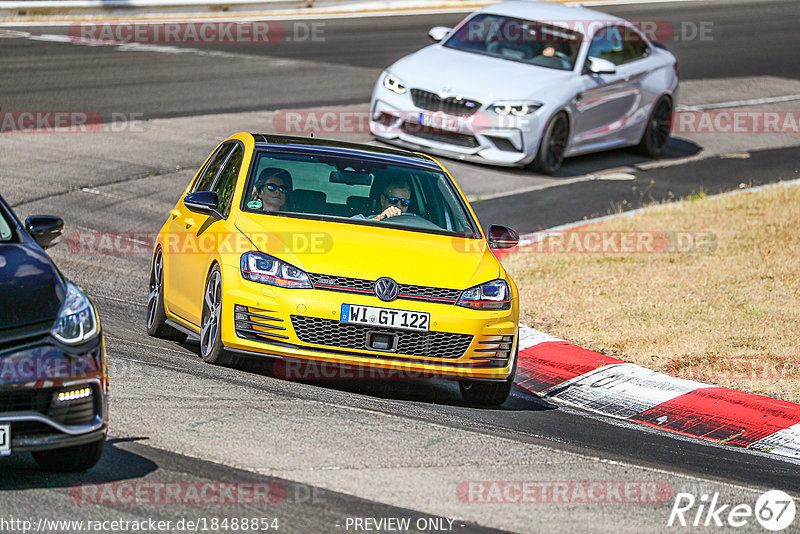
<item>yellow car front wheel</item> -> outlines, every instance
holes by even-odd
[[[229,366],[233,364],[235,359],[231,354],[225,351],[221,339],[221,319],[223,292],[222,287],[222,277],[219,267],[215,265],[209,275],[204,292],[201,321],[200,343],[201,355],[204,361],[211,364]]]
[[[503,404],[507,399],[513,387],[517,364],[518,355],[517,351],[511,373],[505,381],[501,382],[490,382],[470,380],[462,380],[459,382],[460,390],[464,399],[470,403],[495,406]]]

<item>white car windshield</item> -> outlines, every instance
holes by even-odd
[[[481,13],[475,16],[464,24],[444,43],[445,47],[538,66],[562,70],[573,70],[583,37],[580,33],[545,23],[497,15]]]
[[[430,169],[336,155],[317,155],[259,151],[254,157],[250,176],[243,195],[243,209],[248,212],[307,217],[359,224],[390,226],[409,230],[467,237],[480,237],[473,219],[450,179],[444,173]]]

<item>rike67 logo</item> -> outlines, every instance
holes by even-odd
[[[733,504],[721,502],[719,492],[712,495],[702,494],[699,499],[690,493],[677,493],[668,521],[667,526],[677,526],[739,528],[749,525],[754,518],[764,529],[775,532],[783,530],[793,524],[796,513],[796,505],[794,499],[785,492],[778,490],[770,490],[761,495],[756,501],[755,506],[748,504]]]

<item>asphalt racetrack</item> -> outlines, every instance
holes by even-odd
[[[715,495],[720,503],[753,505],[761,492],[775,487],[800,498],[797,462],[638,428],[564,405],[553,404],[517,388],[502,408],[485,410],[463,403],[456,384],[444,381],[286,381],[273,377],[266,363],[254,361],[247,368],[229,369],[203,364],[196,343],[177,344],[147,337],[144,327],[150,253],[82,254],[64,243],[49,250],[62,272],[85,289],[99,308],[111,362],[111,431],[101,464],[82,476],[43,474],[26,454],[0,459],[0,519],[171,521],[210,519],[253,517],[277,519],[281,532],[396,531],[387,523],[372,529],[354,519],[409,518],[408,530],[474,532],[499,530],[519,532],[666,532],[675,494]],[[300,41],[257,46],[225,43],[160,47],[88,46],[69,41],[67,25],[0,28],[0,104],[4,110],[90,110],[108,121],[123,116],[136,125],[86,134],[0,133],[0,192],[21,218],[38,212],[63,216],[69,232],[156,232],[199,165],[217,142],[238,130],[277,131],[276,110],[316,108],[343,112],[364,110],[380,70],[396,59],[427,44],[429,27],[455,24],[464,14],[322,19],[324,42]],[[800,137],[784,134],[716,135],[689,132],[676,134],[665,157],[654,163],[625,150],[570,159],[555,177],[538,176],[525,169],[501,169],[442,160],[471,199],[482,224],[505,223],[528,232],[705,191],[714,193],[798,177]],[[667,21],[676,28],[711,22],[711,39],[671,40],[665,44],[680,58],[683,105],[745,101],[744,108],[794,110],[800,101],[758,102],[761,98],[800,95],[798,2],[791,0],[658,3],[604,8],[625,18]],[[474,481],[617,482],[632,485],[652,483],[671,492],[653,502],[562,502],[489,504],[472,500],[457,488]],[[168,502],[110,497],[98,504],[76,484],[115,484],[114,488],[150,488],[177,482],[185,485],[231,483],[271,488],[271,503]],[[337,132],[329,136],[370,142],[368,132]],[[736,531],[762,531],[755,520]]]

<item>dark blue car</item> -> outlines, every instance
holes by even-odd
[[[0,195],[0,457],[30,451],[41,468],[54,471],[83,471],[95,465],[101,456],[106,437],[108,424],[107,406],[108,378],[105,345],[97,313],[89,298],[76,286],[63,276],[44,250],[61,240],[65,223],[56,216],[30,216],[23,225]]]

